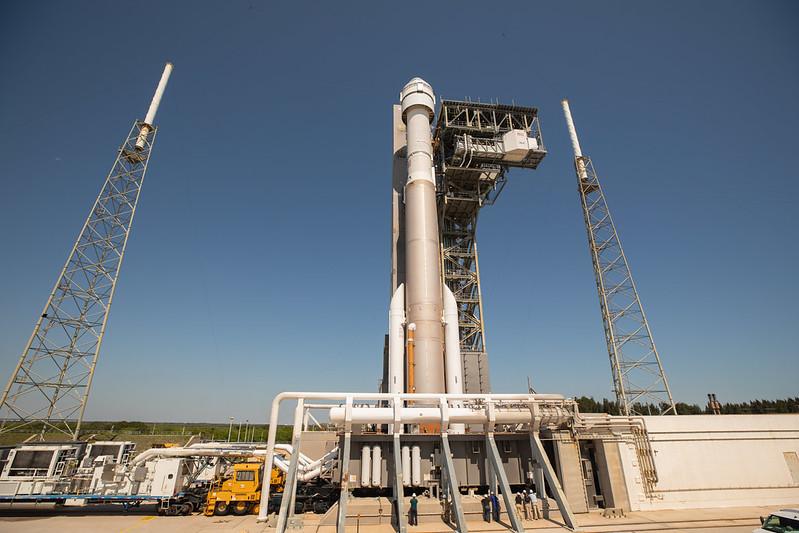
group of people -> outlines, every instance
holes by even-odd
[[[525,520],[537,520],[541,518],[541,511],[539,507],[537,495],[531,490],[523,490],[522,492],[518,493],[515,498],[515,505],[518,516],[524,516]]]
[[[534,491],[525,489],[521,492],[517,493],[515,497],[515,504],[516,512],[519,517],[523,516],[525,520],[537,520],[541,518],[541,511],[539,507],[537,496]],[[501,509],[500,502],[496,494],[491,490],[481,501],[484,521],[491,522],[493,517],[494,522],[499,522]],[[408,523],[412,526],[418,525],[418,500],[415,493],[411,497],[408,518]]]
[[[541,516],[541,511],[538,505],[538,500],[536,494],[531,490],[524,490],[515,496],[515,506],[517,515],[527,520],[538,520]],[[484,521],[491,522],[493,516],[494,521],[499,521],[501,508],[499,500],[497,496],[494,492],[489,492],[489,494],[483,497],[481,501]]]

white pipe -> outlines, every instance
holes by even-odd
[[[353,407],[351,422],[355,424],[386,424],[394,421],[394,408]],[[436,423],[442,420],[441,410],[437,407],[402,407],[400,411],[400,419],[403,424]],[[466,407],[456,408],[449,408],[449,420],[452,425],[459,423],[470,424],[479,424],[489,422],[485,409],[473,409]],[[495,411],[495,422],[501,424],[509,424],[526,423],[532,421],[532,415],[529,409],[523,408],[505,409],[497,407]],[[331,423],[344,423],[345,407],[332,407],[329,414]],[[567,412],[564,408],[562,413],[557,413],[554,417],[559,419],[566,416]],[[544,412],[546,417],[550,412]]]
[[[391,299],[389,315],[389,356],[388,393],[402,393],[404,390],[404,348],[405,338],[403,326],[405,322],[405,295],[404,284],[400,284]]]
[[[405,277],[407,321],[416,325],[414,348],[414,378],[416,393],[445,392],[443,350],[442,305],[440,262],[440,253],[431,128],[430,124],[434,115],[435,97],[431,86],[420,78],[413,78],[400,92],[402,118],[406,124],[408,177],[405,187],[405,244],[406,268]]]
[[[463,394],[463,384],[462,371],[463,367],[460,349],[460,340],[458,306],[454,295],[448,286],[444,284],[443,289],[444,321],[445,325],[445,354],[446,388],[448,394]],[[465,424],[452,424],[450,428],[453,434],[461,434],[465,432]],[[460,407],[462,402],[455,402],[454,407]]]
[[[369,446],[363,445],[361,452],[361,477],[360,482],[362,487],[367,487],[370,485],[371,473],[371,451]]]
[[[304,470],[298,466],[297,478],[300,481],[306,482],[316,478],[322,473],[323,467],[319,465],[309,470]],[[275,455],[273,462],[275,466],[284,472],[288,473],[290,466],[286,461]]]
[[[413,445],[411,451],[412,473],[411,478],[411,482],[412,486],[417,487],[421,486],[421,459],[420,446],[416,445]]]
[[[148,449],[137,456],[129,463],[133,466],[153,459],[169,457],[227,457],[231,458],[244,457],[263,457],[267,455],[264,447],[256,448],[256,445],[228,445],[228,443],[197,443],[189,447],[163,448]],[[319,459],[313,461],[302,453],[298,458],[298,480],[303,481],[309,481],[319,476],[325,468],[329,468],[331,461],[337,458],[338,452],[338,446]],[[274,454],[272,464],[286,473],[290,465],[281,457]],[[276,444],[275,449],[293,454],[293,446],[286,444]]]
[[[371,487],[381,487],[382,469],[382,457],[381,448],[378,444],[372,447],[371,468]]]
[[[411,480],[411,452],[409,446],[402,446],[401,451],[402,479],[402,483],[404,487],[410,486]]]
[[[146,450],[139,454],[130,461],[129,465],[136,465],[156,458],[175,457],[252,457],[265,455],[265,450],[245,450],[223,449],[197,449],[176,447],[174,448],[155,448]]]
[[[158,109],[164,92],[173,68],[172,62],[167,62],[165,66],[160,80],[155,92],[137,139],[136,144],[136,148],[140,150],[144,148],[148,134],[152,129],[156,114]]]
[[[561,103],[564,113],[571,142],[575,157],[582,157],[582,153],[570,109],[569,103],[567,99],[563,99]]]

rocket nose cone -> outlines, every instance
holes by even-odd
[[[435,103],[435,98],[432,86],[420,77],[414,77],[405,85],[400,93],[400,101],[402,106],[403,120],[405,120],[405,112],[411,105],[422,105],[428,108],[431,120],[433,119]]]
[[[403,88],[403,93],[412,91],[427,92],[429,91],[432,95],[432,87],[430,84],[420,77],[414,77],[407,82]]]

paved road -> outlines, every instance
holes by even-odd
[[[207,517],[200,515],[181,517],[161,517],[156,515],[155,505],[144,505],[127,513],[121,512],[118,506],[55,509],[40,506],[34,508],[15,505],[13,509],[0,505],[0,531],[11,533],[68,533],[101,532],[138,533],[206,533],[219,532],[242,533],[267,533],[275,530],[255,521],[255,516],[243,516]],[[736,517],[734,512],[663,512],[636,513],[624,519],[610,520],[594,515],[578,515],[585,533],[635,533],[652,532],[719,533],[723,532],[750,533],[759,524],[757,519],[739,509]],[[537,533],[561,533],[565,531],[552,522],[542,520],[525,523],[526,530]],[[470,522],[469,527],[471,533],[507,531],[498,523]],[[408,533],[453,533],[439,522],[410,528]],[[335,531],[334,526],[315,528],[321,515],[307,515],[305,532],[330,533]],[[360,533],[390,533],[394,530],[389,526],[370,526],[360,525]]]

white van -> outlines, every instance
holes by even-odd
[[[754,530],[753,533],[761,533],[772,532],[776,533],[799,532],[799,510],[795,509],[782,509],[771,514],[765,518],[761,517],[761,527]]]

